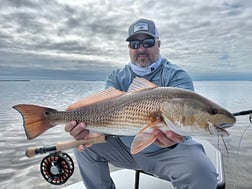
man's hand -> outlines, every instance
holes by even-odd
[[[74,137],[77,140],[83,139],[94,138],[102,135],[103,134],[94,133],[90,133],[89,130],[86,129],[87,125],[86,124],[82,122],[78,124],[77,123],[76,121],[71,121],[65,125],[65,131],[70,133],[70,135]],[[78,149],[80,152],[85,150],[86,147],[90,147],[89,146],[81,145],[79,145]]]
[[[154,136],[155,134],[157,138],[155,142],[154,143],[159,146],[162,147],[169,147],[174,145],[180,142],[181,140],[182,142],[183,136],[177,134],[172,131],[168,130],[169,131],[162,132],[162,131],[158,129],[154,129],[153,132]]]
[[[76,121],[72,121],[68,123],[65,126],[65,131],[70,133],[70,135],[74,137],[76,140],[83,139],[89,134],[89,132],[86,128],[86,124],[81,122],[82,123],[77,124],[77,122]]]

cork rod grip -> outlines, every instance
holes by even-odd
[[[79,140],[71,141],[62,142],[58,143],[54,146],[48,147],[30,147],[26,149],[26,153],[25,153],[27,157],[32,157],[38,154],[42,154],[47,152],[56,151],[60,151],[69,149],[77,147],[82,144],[88,146],[93,145],[91,144],[104,143],[106,142],[106,139],[104,135],[102,135],[97,137],[92,138]]]
[[[57,151],[60,151],[73,148],[77,147],[82,144],[87,146],[98,143],[103,143],[107,142],[105,141],[105,137],[106,136],[103,135],[93,138],[79,140],[64,142],[57,143],[56,146]]]

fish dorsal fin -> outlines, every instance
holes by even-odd
[[[86,97],[74,103],[67,108],[66,111],[69,111],[78,108],[86,106],[100,102],[117,97],[124,95],[126,92],[121,91],[114,88],[110,88],[103,90],[99,92]]]
[[[129,87],[128,92],[132,93],[133,92],[141,91],[143,90],[150,89],[158,87],[157,85],[143,78],[137,77],[136,78],[135,77]]]

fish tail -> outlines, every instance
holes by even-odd
[[[57,112],[57,110],[45,107],[37,106],[38,105],[23,104],[13,106],[14,110],[15,109],[22,115],[23,119],[23,124],[25,131],[26,135],[29,140],[34,138],[40,135],[47,130],[52,127],[55,126],[50,120],[50,114],[53,112]]]

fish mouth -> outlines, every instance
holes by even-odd
[[[231,126],[230,124],[223,124],[220,126],[224,126],[222,127],[213,125],[214,128],[210,129],[210,134],[213,134],[219,136],[229,136],[229,132],[226,130],[224,129]],[[228,125],[230,126],[227,126]]]
[[[230,127],[234,124],[229,123],[225,123],[218,125],[214,125],[216,124],[209,123],[209,128],[208,126],[209,132],[211,135],[224,136],[229,136],[229,132],[226,130],[224,129]]]
[[[234,125],[230,123],[225,123],[218,125],[213,125],[216,127],[222,129],[228,128]]]

